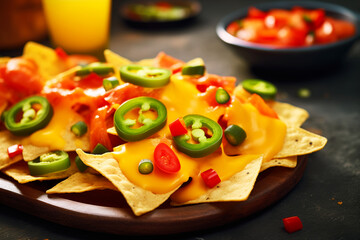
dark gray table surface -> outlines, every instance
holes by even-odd
[[[0,239],[52,239],[185,239],[202,240],[221,239],[225,240],[240,239],[360,239],[360,95],[360,43],[353,47],[344,65],[340,67],[325,69],[319,73],[306,72],[283,75],[259,71],[248,66],[245,60],[238,57],[216,35],[215,26],[223,16],[235,10],[261,1],[232,1],[228,0],[216,1],[203,1],[201,15],[190,26],[164,30],[144,30],[131,28],[122,21],[117,14],[119,2],[114,0],[111,32],[110,49],[119,54],[132,60],[151,58],[161,51],[185,61],[202,56],[210,73],[235,76],[239,81],[248,78],[263,78],[276,84],[282,100],[308,110],[310,116],[303,128],[316,129],[324,136],[328,138],[328,143],[322,151],[310,155],[305,173],[302,179],[294,189],[280,201],[257,214],[218,228],[172,236],[146,237],[117,236],[74,229],[55,224],[29,215],[4,205],[0,205]],[[298,232],[289,235],[283,228],[282,218],[295,215],[299,216],[305,228]],[[360,0],[326,1],[336,3],[360,13]],[[302,87],[309,88],[312,94],[310,98],[299,98],[296,93]],[[15,56],[20,50],[16,50],[1,53]]]

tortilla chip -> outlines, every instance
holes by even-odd
[[[270,107],[274,109],[278,115],[280,119],[281,120],[288,126],[295,127],[299,127],[308,119],[309,115],[309,114],[306,110],[292,105],[287,103],[276,102],[272,102],[271,104],[270,102]]]
[[[23,161],[18,162],[2,170],[5,174],[11,177],[17,181],[22,184],[25,183],[36,181],[50,180],[59,179],[63,179],[68,177],[78,171],[78,169],[74,161],[72,159],[70,167],[65,171],[58,172],[45,175],[41,176],[32,176],[29,171],[27,162]]]
[[[76,71],[81,69],[81,66],[77,66],[75,67],[74,67],[58,74],[54,77],[46,82],[45,91],[47,86],[51,86],[54,85],[62,80],[76,74],[75,73]]]
[[[271,161],[263,162],[261,166],[260,172],[264,171],[269,168],[274,167],[280,167],[295,168],[297,165],[297,156],[292,156],[294,157],[281,158],[273,159],[269,160]]]
[[[325,146],[327,142],[326,138],[316,134],[312,133],[301,128],[293,127],[288,127],[284,142],[283,148],[279,153],[274,156],[274,158],[283,158],[293,156],[304,155],[309,154],[313,152],[321,150]]]
[[[47,194],[64,193],[78,193],[95,190],[102,190],[106,189],[117,190],[114,185],[110,182],[104,177],[100,175],[96,175],[89,173],[85,173],[77,172],[61,182],[56,185],[52,188],[46,191]]]
[[[78,148],[77,152],[82,161],[87,165],[93,168],[109,180],[123,195],[129,205],[136,216],[139,216],[155,209],[169,198],[172,193],[178,189],[175,189],[169,193],[161,194],[155,194],[150,191],[141,188],[135,185],[128,180],[122,172],[116,159],[114,159],[112,153],[108,153],[101,155],[95,155],[87,154]]]
[[[107,62],[113,65],[115,66],[113,67],[120,67],[124,65],[132,64],[132,61],[129,60],[115,53],[108,49],[107,48],[104,52],[104,54],[106,61]]]
[[[262,161],[262,156],[250,162],[242,171],[241,171],[232,176],[231,178],[218,184],[216,187],[212,188],[205,194],[196,199],[180,204],[176,203],[171,203],[172,205],[177,206],[184,205],[201,203],[210,202],[215,202],[238,201],[243,201],[247,200],[255,184],[257,177],[259,173]]]
[[[143,59],[137,62],[136,63],[136,64],[144,66],[155,66],[155,59]]]
[[[23,55],[24,57],[29,58],[35,61],[39,68],[39,73],[44,79],[46,81],[54,77],[58,74],[66,70],[67,67],[65,62],[60,59],[59,58],[54,50],[54,49],[45,46],[34,42],[29,42],[24,46]]]
[[[63,139],[65,143],[64,147],[61,149],[59,149],[67,152],[74,151],[79,147],[85,151],[89,151],[90,147],[89,132],[78,138],[71,130],[71,126],[75,123],[84,119],[78,114],[74,114],[70,119],[65,119],[68,121],[66,127],[63,128],[61,134],[60,134]],[[52,150],[59,150],[57,149],[52,149],[47,146],[34,146],[28,138],[24,137],[22,141],[23,149],[23,159],[26,161],[31,161],[39,156]],[[54,109],[55,115],[56,113],[56,109]],[[52,118],[55,119],[55,117]],[[48,140],[51,141],[51,139]]]
[[[9,146],[11,146],[19,143],[21,138],[19,137],[13,136],[10,132],[6,131],[0,131],[0,169],[2,169],[11,165],[22,160],[22,156],[20,155],[17,156],[13,158],[9,158],[7,150]]]

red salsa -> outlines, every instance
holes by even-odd
[[[344,39],[348,38],[354,35],[356,30],[353,23],[343,20],[333,18],[326,15],[324,9],[307,9],[300,7],[294,7],[290,10],[278,9],[273,9],[266,12],[253,7],[249,7],[247,16],[243,19],[239,19],[232,22],[227,26],[227,32],[243,40],[248,42],[267,45],[280,48],[293,47],[301,47],[335,42]]]

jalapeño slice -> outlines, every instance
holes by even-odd
[[[152,135],[164,127],[166,123],[167,117],[167,111],[165,105],[158,100],[150,97],[138,97],[129,100],[123,103],[116,111],[114,115],[114,125],[119,137],[128,142],[141,140],[146,138]],[[140,109],[138,111],[139,117],[136,119],[125,118],[125,116],[128,112],[136,109]],[[157,115],[156,119],[146,118],[143,113],[151,110],[155,111]],[[136,128],[135,126],[138,122],[141,126]]]
[[[46,153],[37,158],[36,159],[29,162],[28,163],[29,170],[31,175],[36,176],[40,176],[46,174],[62,171],[63,171],[69,168],[71,164],[70,162],[69,155],[64,151],[51,151],[53,152]]]
[[[139,86],[152,88],[156,88],[161,87],[165,85],[170,81],[171,71],[167,69],[147,66],[144,66],[132,64],[133,65],[125,65],[120,68],[120,76],[123,81],[131,83]]]
[[[186,126],[189,127],[191,126],[192,130],[191,129],[192,138],[195,139],[196,143],[189,142],[190,136],[186,134],[174,137],[173,138],[176,148],[180,151],[186,154],[191,157],[197,158],[206,156],[212,153],[217,150],[220,146],[222,141],[223,132],[221,126],[216,122],[211,119],[201,115],[191,114],[184,117],[183,118]],[[207,131],[211,132],[211,136],[206,136],[208,135],[204,132]]]
[[[21,101],[16,104],[8,111],[4,117],[5,119],[5,126],[12,134],[20,136],[24,136],[29,135],[36,131],[41,129],[47,126],[51,119],[53,115],[53,111],[52,107],[46,98],[39,96],[32,96]],[[20,116],[20,120],[18,119]]]
[[[271,83],[263,80],[257,79],[247,79],[242,82],[242,87],[247,91],[251,93],[255,93],[259,95],[265,100],[269,100],[274,99],[277,93],[277,88]]]

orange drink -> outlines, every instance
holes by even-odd
[[[43,5],[46,18],[52,41],[55,47],[60,47],[70,53],[75,53],[100,55],[107,46],[108,44],[111,10],[111,0],[43,0]]]

